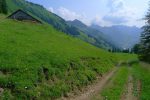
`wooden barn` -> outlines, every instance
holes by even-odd
[[[41,21],[35,18],[31,15],[20,9],[16,11],[15,12],[8,16],[8,18],[17,20],[22,21],[29,21],[39,23],[43,23]]]

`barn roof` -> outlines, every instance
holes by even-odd
[[[25,10],[19,9],[17,10],[7,17],[8,18],[9,18],[19,12],[22,12],[33,18],[35,20],[40,23],[42,23],[42,22],[39,18],[28,12],[23,11]]]

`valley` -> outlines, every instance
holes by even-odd
[[[26,22],[20,22],[12,20],[5,19],[0,25],[1,30],[0,53],[1,65],[0,70],[2,74],[0,77],[0,86],[4,91],[1,97],[6,97],[10,99],[20,98],[29,99],[38,98],[43,99],[47,98],[55,99],[61,97],[62,95],[66,96],[69,92],[78,90],[81,91],[83,86],[87,86],[93,83],[97,76],[103,76],[107,72],[114,68],[115,64],[119,62],[131,60],[137,60],[136,55],[124,54],[111,53],[93,46],[82,41],[78,39],[64,34],[56,30],[50,26],[45,24],[46,25],[37,24]],[[7,29],[10,26],[17,26],[15,27],[10,27],[8,31]],[[32,27],[29,26],[32,25]]]
[[[70,20],[66,20],[56,14],[54,9],[49,10],[44,4],[42,5],[36,4],[28,0],[0,0],[0,100],[150,100],[150,81],[149,46],[149,40],[145,39],[149,38],[149,35],[142,35],[147,37],[141,38],[142,31],[150,30],[147,27],[142,29],[136,26],[117,25],[105,26],[104,27],[99,24],[92,23],[88,25],[78,19]],[[142,39],[147,41],[140,43],[141,39]],[[64,13],[69,11],[65,9]],[[71,14],[76,15],[76,12]]]

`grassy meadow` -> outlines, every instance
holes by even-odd
[[[129,54],[124,54],[123,57],[119,54],[114,54],[98,48],[82,41],[78,39],[65,34],[54,29],[53,27],[46,24],[40,24],[25,22],[21,22],[4,19],[4,16],[1,16],[0,27],[0,86],[4,91],[0,98],[5,100],[9,99],[22,99],[26,100],[31,99],[37,99],[41,100],[50,99],[54,99],[58,98],[62,96],[67,96],[68,93],[75,90],[79,90],[82,87],[86,86],[90,84],[95,80],[98,75],[102,75],[112,69],[118,63],[118,59],[124,61],[135,58],[135,55],[127,56]]]

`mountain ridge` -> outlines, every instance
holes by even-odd
[[[124,48],[131,48],[140,41],[140,36],[142,31],[143,30],[135,26],[130,26],[120,25],[116,25],[108,27],[104,27],[97,25],[91,25],[90,27],[94,28],[103,32],[106,36],[107,37],[110,39],[110,38],[113,40],[109,40],[115,43],[114,44],[119,46],[119,47],[123,49]]]
[[[67,21],[69,25],[71,25],[77,28],[81,31],[86,34],[90,37],[93,37],[96,41],[96,46],[99,46],[98,43],[103,44],[103,46],[104,46],[108,49],[117,48],[113,46],[114,45],[110,43],[105,39],[105,35],[100,31],[86,25],[82,22],[79,20],[76,19],[72,21]],[[108,45],[109,44],[111,45]]]

